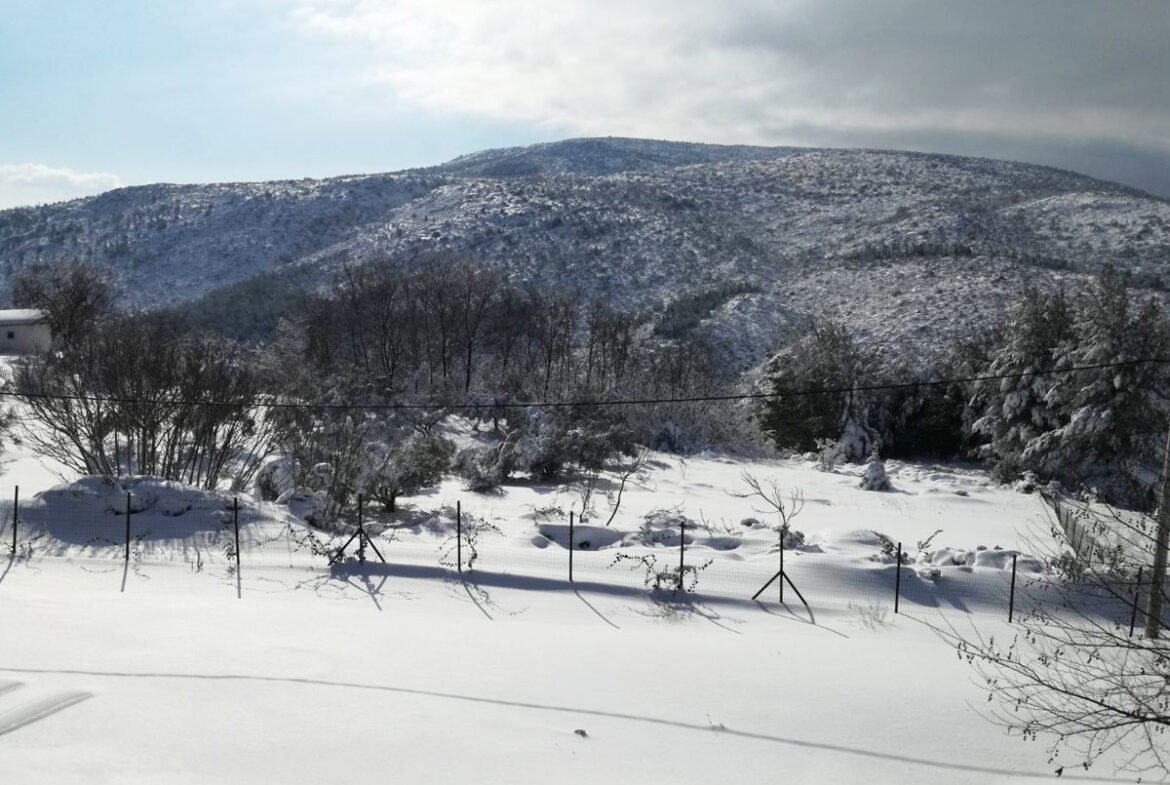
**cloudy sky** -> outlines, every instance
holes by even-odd
[[[436,163],[479,149],[590,135],[620,135],[709,142],[914,149],[1007,158],[1065,167],[1170,195],[1170,0],[537,0],[0,0],[0,207],[65,199],[128,184],[289,178],[383,171]]]

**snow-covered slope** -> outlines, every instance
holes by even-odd
[[[759,291],[715,309],[700,326],[725,344],[737,368],[762,360],[801,318],[831,313],[866,333],[894,340],[967,329],[971,323],[996,316],[1005,298],[1029,283],[1045,287],[1112,263],[1137,273],[1140,284],[1165,287],[1170,280],[1170,203],[1127,188],[1047,167],[983,159],[884,151],[730,147],[622,139],[585,139],[466,155],[446,165],[396,174],[266,183],[128,188],[65,204],[0,212],[0,281],[28,263],[66,257],[111,267],[126,291],[126,305],[152,307],[176,303],[271,270],[294,276],[305,285],[327,284],[344,264],[379,259],[408,266],[434,253],[454,254],[501,268],[513,277],[608,296],[630,307],[653,309],[684,294],[738,281]],[[958,293],[984,294],[992,314],[945,307]]]

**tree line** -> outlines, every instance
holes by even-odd
[[[883,348],[860,344],[845,325],[823,322],[790,341],[764,368],[765,389],[773,396],[755,407],[729,402],[670,402],[676,398],[734,395],[742,388],[721,373],[712,350],[692,330],[662,331],[652,314],[630,312],[572,290],[520,282],[471,260],[437,255],[406,269],[388,259],[345,268],[330,291],[303,294],[272,340],[262,345],[239,345],[165,313],[117,314],[110,281],[92,266],[44,264],[21,272],[13,282],[16,305],[45,309],[58,335],[54,353],[20,364],[15,380],[40,424],[27,435],[41,450],[85,474],[150,473],[211,488],[226,481],[245,488],[257,478],[274,497],[298,486],[322,495],[325,513],[346,509],[360,493],[394,508],[397,499],[454,470],[474,489],[488,490],[520,472],[546,479],[605,467],[640,445],[683,453],[708,448],[814,451],[824,464],[880,457],[940,457],[986,461],[1002,481],[1027,477],[1092,489],[1111,500],[1148,508],[1157,433],[1167,420],[1170,366],[1150,363],[1065,373],[1080,366],[1170,357],[1170,328],[1160,302],[1133,298],[1125,275],[1107,269],[1087,291],[1026,291],[1006,322],[947,348],[942,360],[925,370]],[[465,412],[482,445],[457,452],[441,424],[451,412]],[[667,402],[610,408],[605,400],[633,398]],[[578,401],[574,406],[526,406],[530,401]],[[280,473],[268,465],[272,454],[285,456]],[[677,307],[664,312],[672,325],[682,317]],[[937,381],[1002,376],[984,381]]]
[[[632,411],[589,402],[630,396],[667,399],[733,390],[694,341],[666,341],[654,335],[647,318],[573,291],[511,282],[499,272],[460,258],[433,257],[406,271],[387,260],[343,269],[331,291],[305,294],[268,344],[247,346],[196,328],[169,312],[118,314],[109,280],[92,266],[47,264],[22,271],[14,285],[17,305],[44,309],[58,336],[52,353],[20,363],[15,379],[37,422],[25,434],[37,448],[83,474],[152,474],[209,488],[228,483],[276,497],[297,489],[315,494],[322,521],[352,507],[359,493],[394,510],[397,499],[455,470],[476,490],[488,490],[520,472],[546,479],[602,468],[633,453],[635,443],[679,451],[742,441],[754,432],[745,412],[701,404],[665,403]],[[441,425],[449,413],[464,411],[486,445],[457,452]],[[584,401],[574,406],[526,406],[528,401]]]
[[[1060,483],[1070,490],[1088,489],[1106,500],[1148,510],[1153,504],[1158,450],[1170,413],[1170,363],[1138,361],[1170,359],[1170,326],[1164,306],[1156,298],[1135,299],[1126,275],[1107,267],[1089,288],[1079,291],[1025,291],[1005,322],[949,347],[934,368],[914,369],[887,349],[859,344],[845,326],[827,323],[817,326],[780,352],[769,365],[768,386],[775,396],[761,407],[760,421],[779,448],[818,452],[824,460],[864,460],[867,456],[963,458],[987,462],[996,477],[1006,482],[1028,477]],[[833,394],[796,396],[791,392],[812,389],[839,390]],[[887,390],[860,390],[886,383],[903,386]],[[936,383],[940,380],[994,377],[979,381]],[[1124,366],[1071,370],[1120,363]]]

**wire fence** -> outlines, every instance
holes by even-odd
[[[1091,564],[1100,557],[1104,550],[1098,541],[1098,527],[1090,516],[1085,505],[1075,505],[1057,496],[1045,496],[1045,501],[1052,507],[1056,520],[1069,548],[1076,559],[1087,564]]]
[[[407,518],[367,520],[361,502],[355,513],[324,528],[307,525],[286,506],[196,491],[155,481],[123,491],[126,483],[89,478],[87,483],[64,486],[22,501],[18,488],[0,507],[0,539],[12,560],[53,559],[123,565],[123,575],[155,565],[186,565],[192,570],[232,574],[242,597],[241,575],[251,570],[292,569],[343,579],[363,575],[460,581],[469,586],[561,591],[581,590],[652,597],[664,601],[691,601],[700,598],[779,604],[815,617],[817,610],[851,608],[870,618],[911,611],[951,614],[988,614],[1014,620],[1052,598],[1051,578],[1037,560],[1009,550],[908,554],[901,545],[878,537],[824,546],[800,544],[781,547],[782,539],[765,527],[753,537],[686,523],[632,532],[569,520],[524,520],[505,526],[468,513],[461,505]],[[1078,515],[1067,503],[1052,501],[1055,514],[1076,557],[1100,551]],[[1140,580],[1099,601],[1099,611],[1121,625],[1135,615],[1141,590]]]

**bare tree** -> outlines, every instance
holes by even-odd
[[[1142,594],[1158,598],[1147,607],[1159,609],[1166,587],[1137,578],[1148,575],[1158,529],[1150,516],[1094,505],[1058,505],[1052,528],[1054,546],[1045,553],[1051,572],[1027,584],[1015,604],[1026,609],[1017,619],[1014,632],[1007,640],[944,622],[934,627],[975,669],[988,690],[992,719],[1029,740],[1044,738],[1059,775],[1067,764],[1087,768],[1104,757],[1120,770],[1143,776],[1170,777],[1170,758],[1165,735],[1170,724],[1170,646],[1164,638],[1142,634],[1144,620],[1158,628],[1166,621],[1150,616]]]
[[[55,341],[62,346],[71,345],[96,323],[112,313],[114,290],[105,271],[94,266],[75,263],[58,262],[49,264],[37,264],[24,268],[14,275],[12,281],[12,299],[15,307],[40,309],[45,315],[53,331]]]
[[[618,489],[614,492],[613,505],[610,515],[605,525],[609,526],[617,515],[621,505],[624,491],[631,478],[642,474],[649,460],[649,450],[641,446],[632,456],[625,456],[616,464],[615,471],[619,482]]]
[[[748,490],[744,492],[732,494],[737,497],[754,500],[762,504],[762,508],[752,508],[761,514],[774,514],[779,522],[773,527],[783,543],[788,539],[792,521],[802,512],[805,503],[803,493],[800,489],[793,490],[786,494],[777,480],[773,478],[765,482],[746,470],[741,473],[741,478]]]

